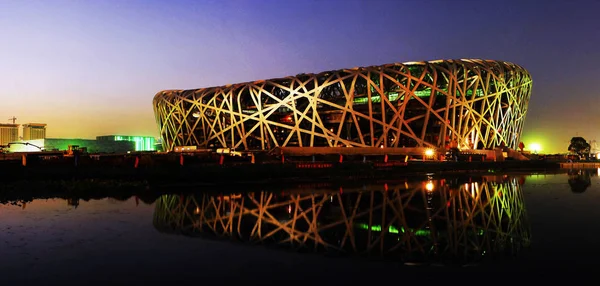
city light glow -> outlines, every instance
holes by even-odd
[[[530,148],[532,153],[536,154],[541,151],[541,145],[538,143],[532,143],[531,145],[530,143]]]

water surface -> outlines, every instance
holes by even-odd
[[[143,284],[148,285],[216,279],[231,283],[238,281],[253,285],[265,282],[284,283],[291,281],[333,281],[339,283],[390,279],[385,273],[402,274],[403,278],[430,279],[450,273],[521,272],[541,279],[544,271],[583,272],[593,268],[598,254],[597,239],[600,232],[600,194],[598,188],[598,170],[567,170],[559,174],[499,174],[491,176],[425,177],[412,180],[388,180],[345,186],[322,183],[289,187],[265,186],[265,190],[243,190],[219,193],[204,193],[199,190],[193,194],[178,192],[162,195],[154,202],[143,201],[134,196],[126,200],[109,198],[95,200],[35,199],[31,201],[0,205],[0,272],[7,283],[45,283],[76,284],[82,282],[76,277],[86,277],[85,285]]]

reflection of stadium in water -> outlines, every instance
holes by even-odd
[[[211,195],[207,194],[186,196],[164,195],[156,201],[154,224],[159,231],[191,235],[204,235],[230,238],[268,244],[277,244],[297,249],[381,255],[406,262],[470,263],[495,254],[516,254],[521,248],[529,245],[530,235],[521,187],[517,178],[501,177],[483,177],[464,181],[443,179],[412,183],[391,183],[339,189],[335,191],[318,190],[308,192],[296,190],[282,193],[258,192],[241,194]]]

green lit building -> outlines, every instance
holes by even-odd
[[[110,141],[115,142],[120,141],[135,142],[135,151],[156,151],[156,141],[154,137],[146,136],[136,136],[114,135],[106,135],[102,136],[96,136],[96,140],[100,142]]]
[[[129,141],[121,141],[99,140],[89,139],[67,138],[45,138],[43,139],[27,140],[19,141],[10,145],[9,152],[38,152],[43,150],[48,151],[65,151],[69,149],[69,145],[84,148],[90,153],[97,153],[114,154],[131,152],[135,151],[135,142]]]
[[[18,141],[10,146],[9,152],[35,152],[43,150],[50,151],[63,151],[68,150],[69,145],[77,146],[81,148],[85,148],[89,153],[124,153],[140,151],[153,151],[157,150],[157,146],[155,138],[146,136],[133,136],[112,135],[98,136],[94,139],[80,139],[58,138],[46,138],[42,139]]]

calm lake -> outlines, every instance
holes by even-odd
[[[493,273],[519,272],[541,280],[548,271],[587,272],[594,268],[599,254],[600,208],[599,169],[566,171],[550,174],[510,174],[443,176],[434,175],[403,179],[394,179],[343,185],[325,182],[287,186],[266,186],[261,190],[239,190],[223,192],[196,190],[166,194],[150,200],[134,196],[127,199],[104,198],[99,200],[59,199],[37,199],[0,204],[0,278],[3,285],[158,285],[214,281],[225,284],[238,283],[257,285],[297,282],[324,283],[346,283],[440,278],[444,281],[449,273]]]

